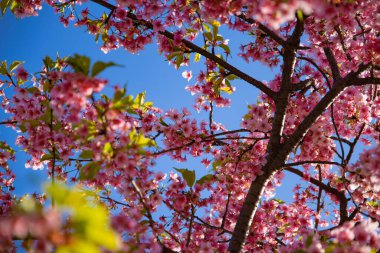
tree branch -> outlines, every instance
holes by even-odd
[[[371,84],[380,84],[380,78],[372,77],[369,77],[365,78],[357,78],[357,81],[352,85],[355,86],[359,86]]]
[[[291,163],[287,163],[283,165],[283,167],[296,166],[307,164],[315,164],[332,165],[341,166],[343,165],[337,162],[329,161],[317,161],[319,160],[315,161],[311,160],[312,161],[302,161]]]
[[[344,193],[345,192],[338,191],[337,189],[325,184],[321,181],[318,180],[313,177],[309,177],[309,182],[319,187],[325,191],[336,196],[339,200],[340,206],[340,224],[341,224],[348,220],[348,213],[347,209],[348,205],[348,201]],[[291,167],[288,167],[284,169],[303,178],[304,178],[304,174],[299,170]]]
[[[313,80],[311,79],[308,79],[301,81],[297,83],[291,85],[290,88],[291,92],[294,92],[307,89],[308,88],[313,85]]]
[[[181,39],[183,44],[194,52],[198,53],[208,59],[209,59],[218,64],[222,67],[226,69],[231,73],[237,76],[243,80],[257,88],[273,99],[275,96],[275,92],[268,87],[263,83],[259,81],[245,73],[228,63],[222,59],[204,49],[189,41],[185,39]],[[153,24],[148,21],[144,20],[138,19],[136,15],[128,11],[127,17],[143,25],[147,28],[153,30]],[[91,0],[91,1],[111,10],[113,10],[117,7],[102,0]],[[169,39],[174,40],[174,34],[167,30],[159,31],[159,33]]]
[[[304,31],[304,20],[297,19],[296,25],[290,38],[286,41],[287,45],[283,57],[284,61],[284,65],[282,73],[281,87],[276,97],[275,102],[276,109],[272,125],[272,129],[267,148],[267,164],[262,168],[263,174],[259,176],[254,180],[251,183],[249,190],[239,214],[229,246],[229,251],[232,253],[237,253],[241,252],[245,243],[247,237],[256,211],[261,197],[265,187],[279,168],[284,162],[287,156],[286,154],[283,158],[272,159],[275,157],[280,146],[280,142],[285,120],[286,110],[289,100],[291,79],[294,71],[294,67],[296,60],[296,49],[299,45],[301,37]]]
[[[284,64],[283,65],[281,84],[280,89],[277,95],[275,102],[275,114],[273,120],[272,129],[270,137],[268,144],[267,151],[268,156],[275,152],[280,144],[282,134],[284,126],[286,115],[286,111],[289,99],[291,88],[291,80],[294,72],[294,68],[296,60],[296,49],[300,42],[300,39],[303,33],[304,29],[304,23],[301,19],[297,19],[297,23],[295,27],[292,35],[286,42],[288,46],[285,49],[283,57]]]
[[[334,81],[341,79],[340,71],[335,57],[330,47],[324,47],[323,49],[326,57],[328,61],[332,74]]]
[[[321,74],[324,78],[329,88],[331,88],[331,84],[329,79],[324,71],[311,59],[306,57],[298,56],[297,58],[301,60],[303,60],[308,62],[314,66]]]
[[[258,28],[272,39],[278,43],[280,45],[284,47],[286,47],[286,42],[282,37],[272,30],[260,22],[251,18],[247,18],[244,14],[239,14],[241,15],[237,15],[237,17],[246,22],[250,24],[257,25]]]

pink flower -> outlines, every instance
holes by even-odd
[[[16,76],[17,78],[22,80],[25,81],[27,80],[28,76],[28,72],[22,67],[21,67],[17,69],[16,72]]]
[[[186,80],[187,78],[187,82],[188,80],[189,82],[192,77],[192,71],[184,71],[182,74],[182,75]]]

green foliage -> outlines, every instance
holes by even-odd
[[[92,77],[96,76],[97,75],[106,69],[113,66],[122,66],[117,64],[116,64],[113,62],[106,62],[98,61],[93,65],[91,73],[92,73]]]
[[[14,155],[15,152],[6,142],[0,141],[0,149],[5,151],[9,153],[10,155]]]
[[[189,187],[192,187],[194,185],[196,176],[195,175],[195,171],[193,170],[184,169],[178,168],[173,168],[180,173],[186,182]]]
[[[12,63],[9,67],[9,71],[11,72],[17,69],[23,62],[19,61],[16,61],[12,62]]]
[[[310,247],[312,244],[313,243],[313,239],[314,235],[311,235],[307,237],[306,242],[305,242],[307,247]]]
[[[4,15],[6,12],[9,6],[10,7],[11,5],[15,5],[13,3],[16,1],[12,0],[2,0],[0,3],[1,15]]]
[[[70,57],[67,61],[67,62],[73,69],[76,73],[81,73],[87,76],[88,76],[90,69],[90,60],[88,57],[76,54],[74,56]]]
[[[79,179],[83,180],[87,180],[94,179],[100,170],[101,168],[100,164],[97,162],[89,162],[80,169]]]
[[[111,143],[107,142],[104,146],[103,149],[102,154],[103,152],[103,155],[107,156],[111,156],[112,158],[113,154],[113,151]]]
[[[134,130],[130,132],[129,137],[132,146],[136,146],[139,148],[143,148],[149,146],[149,147],[154,146],[157,144],[152,140],[148,138],[147,138],[143,135],[145,134],[139,133],[135,130]]]
[[[46,186],[47,193],[54,199],[57,209],[62,212],[67,212],[69,215],[69,222],[71,239],[69,244],[58,246],[56,253],[71,253],[76,252],[80,253],[85,252],[100,253],[102,248],[109,250],[117,250],[120,245],[120,239],[110,226],[109,216],[105,208],[98,203],[94,196],[94,194],[82,189],[76,188],[69,188],[66,186],[59,184],[55,184]]]
[[[68,58],[67,62],[73,69],[76,73],[81,73],[85,75],[85,76],[89,76],[90,74],[90,69],[91,65],[90,58],[86,56],[75,54],[75,55],[69,58]],[[91,77],[94,77],[99,74],[106,69],[113,66],[122,66],[112,62],[107,62],[97,61],[99,62],[95,62],[91,69]]]
[[[15,61],[10,64],[8,69],[7,64],[7,62],[6,61],[2,61],[0,67],[0,74],[4,75],[8,75],[12,76],[12,72],[16,70],[23,62],[19,61]]]
[[[185,180],[187,184],[190,188],[196,184],[203,185],[203,184],[211,181],[213,177],[213,175],[211,174],[204,175],[204,176],[197,180],[195,180],[196,178],[196,174],[194,170],[190,170],[183,168],[176,168],[174,167],[175,170],[181,174],[183,179]]]
[[[213,175],[212,174],[208,174],[204,176],[195,182],[197,183],[195,184],[203,185],[203,184],[208,182],[211,181],[212,177],[213,179]]]
[[[87,159],[92,159],[93,157],[93,151],[91,150],[84,150],[79,156],[80,158]]]

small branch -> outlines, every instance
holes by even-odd
[[[341,161],[343,166],[345,166],[345,158],[344,160],[345,154],[343,144],[338,130],[337,126],[335,122],[334,111],[334,103],[332,103],[330,108],[331,120],[336,134],[338,138],[338,141],[340,145],[341,151]]]
[[[317,208],[316,215],[319,216],[321,208],[321,203],[322,191],[323,191],[321,187],[319,187],[318,191],[317,204]],[[318,179],[322,184],[322,175],[320,166],[318,166]],[[319,229],[318,228],[319,222],[319,217],[316,217],[315,222],[315,230]]]
[[[348,220],[348,214],[347,209],[348,205],[348,201],[344,193],[345,192],[338,191],[337,189],[325,184],[322,182],[312,177],[309,177],[309,182],[319,187],[329,193],[334,195],[339,199],[340,207],[340,223],[338,224],[341,224]],[[304,178],[304,174],[299,170],[291,167],[286,167],[285,170],[291,172],[296,175],[301,176],[299,177]]]
[[[189,225],[189,227],[188,231],[187,238],[186,246],[189,247],[191,240],[191,236],[193,224],[195,212],[195,210],[194,206],[191,202],[191,215]]]
[[[344,138],[341,137],[340,140],[344,143],[348,145],[349,145],[353,144],[348,140]],[[338,137],[332,136],[327,137],[330,138],[330,139],[338,141],[339,140]]]
[[[225,209],[222,220],[221,227],[223,230],[224,228],[226,219],[229,207],[230,200],[231,194],[232,193],[228,193],[227,198],[226,206]]]
[[[348,60],[351,61],[352,59],[351,55],[347,52],[347,48],[346,48],[343,36],[342,31],[339,25],[335,26],[334,28],[338,35],[340,42],[341,45],[344,52],[345,53]]]
[[[203,138],[202,138],[201,142],[209,142],[215,140],[211,138],[213,138],[218,136],[236,133],[243,132],[250,133],[250,131],[245,129],[240,129],[236,130],[228,131],[210,135]],[[175,147],[160,151],[152,153],[152,155],[161,155],[170,152],[182,149],[183,148],[190,146],[195,143],[195,140],[192,140],[187,143],[180,146]],[[243,137],[241,138],[245,138],[247,137]],[[255,138],[253,139],[257,139],[259,138]]]
[[[380,84],[380,78],[370,77],[366,77],[368,78],[357,78],[355,83],[353,83],[353,86],[359,86],[371,84]]]
[[[155,234],[155,222],[153,219],[153,217],[149,209],[149,207],[146,203],[143,195],[141,191],[134,180],[130,180],[132,185],[139,197],[140,201],[142,204],[145,210],[147,215],[145,216],[148,218],[150,227],[151,227],[153,233],[159,243],[161,244],[161,242],[159,236]],[[165,247],[164,245],[161,246]]]
[[[210,105],[209,120],[209,125],[210,133],[213,134],[214,134],[213,130],[212,130],[213,114],[213,103],[214,102],[210,101]]]
[[[115,202],[113,203],[124,206],[129,208],[131,207],[130,205],[116,200],[112,198],[103,196],[99,196],[99,198],[107,200],[111,202]]]
[[[11,125],[19,123],[16,121],[2,121],[4,122],[0,122],[0,125]]]
[[[362,127],[360,129],[358,134],[350,145],[350,149],[348,154],[345,160],[345,163],[348,164],[351,159],[352,155],[353,155],[354,149],[356,145],[359,140],[362,133],[365,127],[365,123],[363,123]]]
[[[326,57],[330,66],[330,67],[334,81],[341,79],[340,71],[335,57],[330,47],[324,47],[323,49]]]
[[[284,164],[283,167],[296,166],[307,164],[319,164],[330,165],[334,165],[342,167],[342,164],[336,162],[330,161],[324,161],[314,160],[316,161],[310,160],[312,161],[302,161],[291,163]]]
[[[237,17],[246,22],[253,25],[257,25],[258,28],[272,39],[278,43],[280,45],[284,47],[286,47],[286,41],[275,32],[270,29],[266,26],[260,22],[251,18],[247,18],[244,14],[239,14],[241,15],[237,15]]]
[[[307,89],[312,86],[314,81],[311,79],[307,79],[302,81],[301,81],[297,83],[291,85],[290,88],[292,92],[297,92],[295,91],[303,90]]]
[[[301,60],[307,61],[308,62],[314,66],[321,74],[324,78],[329,88],[331,88],[331,84],[329,79],[324,71],[311,59],[306,57],[300,56],[296,57]]]

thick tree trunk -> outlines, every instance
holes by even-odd
[[[269,173],[265,173],[256,178],[251,184],[250,188],[246,197],[238,218],[229,247],[229,251],[233,253],[241,252],[245,242],[250,230],[251,225],[265,187],[275,173],[275,171]]]

